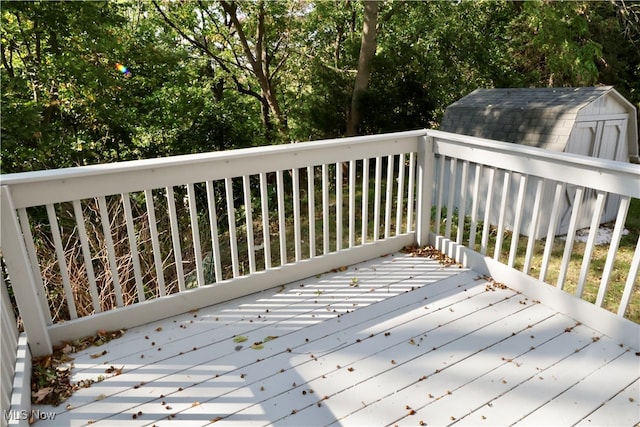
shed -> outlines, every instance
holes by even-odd
[[[553,151],[571,153],[625,162],[639,163],[638,122],[636,108],[611,86],[572,88],[512,88],[478,89],[447,107],[440,127],[443,131],[532,146]],[[588,192],[584,196],[585,206],[578,224],[580,228],[589,226],[595,194]],[[609,197],[601,218],[601,224],[615,219],[620,199]],[[565,204],[567,213],[574,198],[575,188],[570,186],[566,191]],[[565,213],[555,234],[565,234],[568,228],[569,216]],[[550,183],[546,183],[544,197],[550,212],[553,198]],[[514,176],[510,186],[512,192],[517,191],[520,177]],[[543,221],[535,237],[543,237],[547,231]],[[528,224],[523,224],[520,233],[527,234]],[[531,202],[534,193],[527,193],[527,200]],[[495,218],[492,212],[492,224]],[[533,192],[533,188],[526,190]]]

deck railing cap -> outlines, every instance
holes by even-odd
[[[159,158],[135,160],[111,163],[17,173],[0,175],[0,185],[11,185],[42,181],[84,177],[125,172],[131,170],[157,169],[170,166],[189,165],[206,162],[213,160],[235,159],[243,157],[258,156],[280,152],[285,152],[290,150],[301,151],[320,149],[337,144],[365,144],[370,142],[400,138],[408,138],[424,136],[427,130],[415,130],[383,134],[349,137],[285,144],[253,147],[224,151],[190,154]]]

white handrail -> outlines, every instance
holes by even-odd
[[[437,172],[433,173],[437,195],[434,199],[437,223],[433,233],[441,235],[440,212],[444,212],[444,238],[449,238],[453,218],[458,215],[456,243],[476,251],[477,217],[484,217],[479,250],[484,255],[493,245],[493,259],[510,267],[514,266],[528,274],[567,290],[579,297],[591,299],[597,306],[603,306],[610,282],[631,200],[640,198],[640,165],[564,153],[558,153],[536,148],[435,131],[428,131],[434,142],[433,152],[439,157]],[[639,253],[634,241],[629,247],[630,267],[618,266],[618,280],[623,298],[617,297],[617,305],[609,308],[624,318],[637,277]],[[614,221],[615,225],[602,274],[594,270],[593,257],[595,249],[595,238],[600,224]],[[576,231],[588,227],[588,238],[580,254],[581,261],[573,261]],[[589,296],[584,295],[587,277],[596,274],[598,283]],[[564,247],[561,261],[552,264],[552,253]],[[570,268],[579,274],[568,287],[567,272]],[[520,235],[527,236],[526,250],[518,245]],[[543,243],[539,238],[544,238],[544,249],[536,253],[536,241]],[[566,234],[566,243],[555,242],[556,236]],[[462,219],[469,215],[469,225]],[[463,243],[462,235],[469,235]]]
[[[394,163],[416,158],[418,139],[425,131],[407,132],[321,141],[101,165],[0,176],[7,216],[14,216],[14,233],[2,233],[2,248],[23,245],[35,247],[32,254],[25,250],[6,257],[10,269],[22,265],[24,270],[41,273],[42,245],[50,245],[48,258],[56,261],[64,286],[61,299],[51,305],[63,308],[46,322],[27,309],[31,296],[15,295],[26,326],[35,325],[50,340],[32,349],[35,355],[50,353],[52,343],[104,330],[128,327],[273,286],[401,248],[415,240],[412,219],[404,213],[410,211],[410,195],[422,192],[403,185],[401,195],[394,187],[394,182],[415,182],[415,178],[405,175],[416,168],[396,167]],[[345,186],[366,181],[361,177],[371,159],[377,159],[376,176],[371,182],[379,206],[369,205],[368,188],[349,189],[348,206],[343,206]],[[377,235],[361,235],[364,220],[355,217],[363,211],[375,214]],[[47,287],[27,276],[17,285],[35,295],[44,293]],[[39,240],[37,251],[29,232],[34,225],[53,237]],[[322,171],[322,193],[301,192],[302,187],[314,191],[315,173]],[[87,288],[89,307],[79,308],[78,289]],[[322,220],[322,238],[316,242],[316,229],[307,231],[306,223],[314,227],[318,220]],[[44,206],[47,214],[42,224],[32,223]],[[391,224],[398,219],[407,224]],[[255,240],[262,235],[262,246]],[[310,249],[303,251],[303,240]],[[45,313],[47,305],[36,311]]]
[[[429,130],[414,131],[283,145],[0,176],[3,221],[1,246],[16,288],[16,297],[35,356],[51,352],[51,343],[103,329],[131,326],[235,297],[387,252],[411,243],[428,244],[430,233],[442,234],[486,255],[491,245],[493,258],[530,274],[547,275],[556,227],[571,216],[570,239],[580,223],[599,224],[600,214],[621,199],[624,206],[613,210],[627,214],[629,199],[640,198],[640,166]],[[65,287],[61,300],[66,306],[68,322],[53,320],[40,276],[41,255],[36,253],[31,220],[39,215],[48,218],[42,227],[51,228],[50,253],[60,267]],[[74,288],[67,272],[81,264],[94,314],[76,314]],[[631,294],[640,257],[636,248],[618,312],[623,316]],[[610,250],[596,303],[601,305],[608,287],[615,256]],[[541,263],[537,264],[535,239],[539,235],[548,237]],[[614,253],[620,242],[624,218],[617,218],[612,249]],[[564,288],[564,276],[571,256],[564,254],[557,286]],[[581,263],[580,289],[592,260],[587,255]],[[524,255],[520,252],[517,234],[530,235]],[[566,198],[584,202],[573,210],[559,205]],[[556,188],[556,206],[550,218],[544,215]],[[112,297],[117,310],[103,310],[103,301]],[[70,259],[64,250],[75,245],[78,259]],[[120,278],[119,262],[127,262],[127,278]],[[104,264],[95,272],[91,262],[103,256]],[[90,244],[89,237],[102,232],[104,240]],[[565,192],[576,188],[578,196],[565,197]],[[593,241],[588,241],[585,253],[593,252]],[[508,245],[508,230],[517,232]],[[114,214],[108,210],[113,204],[121,207]],[[497,239],[489,239],[492,229],[498,233]],[[68,234],[59,235],[65,226]]]

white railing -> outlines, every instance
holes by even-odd
[[[532,148],[433,131],[420,131],[313,142],[2,176],[0,184],[2,192],[2,254],[8,266],[12,287],[33,354],[47,354],[56,342],[93,334],[98,329],[112,330],[134,326],[299,279],[396,250],[407,244],[454,242],[506,264],[571,291],[565,278],[572,267],[573,237],[585,212],[593,227],[600,223],[601,212],[614,205],[618,215],[595,303],[599,305],[612,294],[607,289],[613,269],[625,285],[621,295],[616,295],[619,316],[624,316],[637,275],[640,250],[637,246],[629,267],[621,273],[615,258],[630,200],[640,197],[640,166],[548,152]],[[555,232],[567,214],[569,236],[558,268],[551,263]],[[582,295],[594,248],[593,239],[587,241],[574,293]],[[547,212],[544,200],[550,190],[554,208]],[[569,188],[573,203],[560,205]],[[536,237],[547,237],[541,255]],[[450,254],[467,264],[466,255],[459,252]],[[549,271],[558,270],[552,281]],[[455,247],[442,245],[445,251]]]
[[[424,138],[424,130],[404,133],[277,146],[12,175],[2,177],[2,246],[20,312],[35,355],[50,352],[52,343],[95,333],[96,329],[120,329],[177,314],[391,252],[415,241],[414,206],[418,142]]]
[[[436,131],[429,131],[436,159],[434,186],[434,234],[490,257],[494,260],[602,306],[606,303],[609,309],[624,317],[628,309],[637,280],[640,261],[640,238],[626,243],[625,259],[619,252],[631,200],[640,198],[640,165],[631,164],[508,144]],[[612,231],[610,244],[596,247],[596,239],[600,225],[606,222]],[[588,236],[578,249],[575,240],[577,231],[588,226]],[[595,276],[596,286],[587,287],[588,277]],[[465,258],[458,253],[451,253],[456,259]],[[617,289],[609,289],[613,279]],[[456,246],[444,246],[452,250]]]
[[[11,406],[11,400],[17,355],[18,341],[19,334],[8,291],[6,286],[2,285],[0,288],[0,323],[0,365],[1,371],[0,408],[8,410]],[[3,417],[0,425],[7,426],[7,420]],[[4,282],[2,271],[0,269],[0,282]]]

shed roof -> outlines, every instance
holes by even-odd
[[[603,97],[612,97],[619,112],[626,112],[629,116],[629,123],[627,135],[630,157],[638,157],[637,119],[635,107],[610,86],[566,88],[510,88],[478,89],[450,105],[445,112],[440,129],[445,131],[502,141],[519,143],[548,149],[554,151],[563,151],[568,141],[573,126],[581,111],[587,111],[586,107],[595,103]]]

